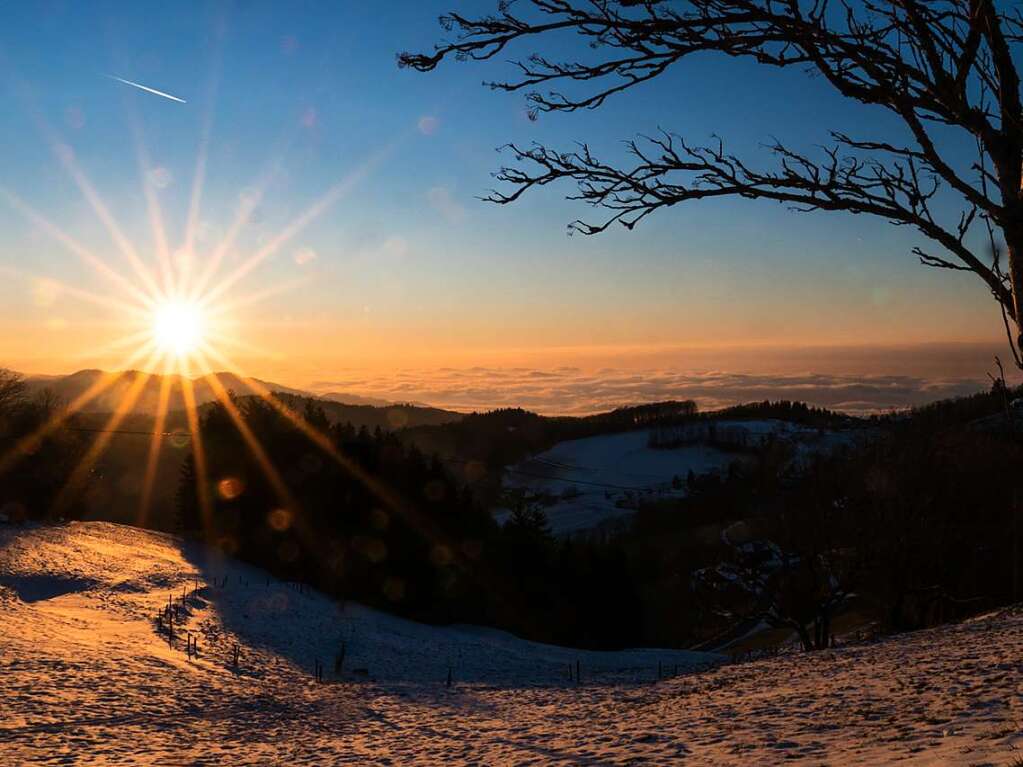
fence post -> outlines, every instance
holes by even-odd
[[[340,651],[335,660],[335,671],[334,669],[335,676],[340,676],[342,673],[346,650],[346,642],[342,641]]]

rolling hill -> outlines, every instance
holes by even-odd
[[[105,390],[82,408],[83,413],[104,413],[113,412],[140,378],[146,379],[130,413],[137,415],[155,415],[158,409],[161,389],[166,380],[169,387],[168,411],[185,410],[185,384],[191,384],[197,404],[201,405],[214,400],[216,396],[213,387],[201,377],[188,379],[178,374],[157,375],[132,370],[117,374],[95,369],[86,369],[64,376],[39,376],[26,378],[26,384],[30,391],[38,392],[47,390],[60,399],[69,403],[106,379],[113,379]],[[242,378],[231,373],[221,372],[216,374],[224,388],[240,395],[255,394],[255,390]],[[270,390],[299,395],[306,394],[300,390],[253,378],[258,385]]]
[[[560,764],[670,764],[705,765],[794,764],[1010,764],[1023,741],[1019,725],[1023,615],[1017,607],[955,625],[812,653],[788,653],[755,662],[722,664],[722,656],[679,650],[582,651],[525,641],[504,632],[469,626],[427,626],[351,603],[342,604],[174,536],[109,524],[77,523],[63,526],[18,528],[0,524],[0,673],[3,679],[2,762],[12,764]],[[161,618],[170,598],[175,602],[174,635],[169,637]],[[582,681],[567,678],[578,661]],[[317,663],[323,666],[322,682],[313,675]],[[194,638],[197,653],[185,651]]]

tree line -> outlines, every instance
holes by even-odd
[[[528,638],[584,647],[691,646],[744,623],[761,622],[792,631],[808,650],[824,646],[852,620],[870,620],[889,632],[929,626],[1020,599],[1023,574],[1020,549],[1023,501],[1018,469],[1023,461],[1019,415],[1008,406],[1021,392],[996,383],[989,392],[927,406],[898,418],[878,418],[857,440],[797,461],[784,440],[769,441],[721,474],[687,477],[685,497],[644,500],[630,522],[561,538],[550,534],[542,499],[511,496],[511,519],[499,526],[471,482],[439,458],[425,453],[407,434],[331,423],[312,401],[306,402],[297,423],[257,397],[239,397],[204,408],[201,415],[202,468],[189,456],[180,476],[177,503],[179,528],[284,578],[305,581],[342,600],[353,599],[429,623],[469,622],[505,628]],[[94,436],[74,430],[74,419],[36,439],[25,440],[63,410],[50,396],[28,396],[18,375],[0,374],[0,506],[8,520],[47,518]],[[64,517],[80,516],[88,486],[65,508]]]
[[[205,522],[196,488],[195,461],[186,462],[179,497],[182,526],[279,575],[309,582],[341,599],[353,599],[430,622],[474,622],[504,628],[534,639],[595,648],[637,645],[690,646],[746,620],[792,630],[807,649],[823,648],[849,620],[871,621],[891,632],[927,626],[1019,598],[1019,467],[1023,454],[1017,434],[978,425],[977,413],[1003,413],[1003,398],[993,389],[965,408],[956,400],[862,433],[867,437],[797,461],[785,441],[771,440],[723,474],[688,478],[686,497],[643,502],[631,523],[564,538],[550,534],[542,502],[522,495],[511,499],[511,518],[501,527],[458,474],[398,433],[332,424],[309,402],[302,419],[325,435],[345,461],[332,460],[286,417],[257,398],[237,398],[234,405],[286,483],[294,505],[288,508],[223,405],[210,406],[201,422],[212,508]],[[969,418],[933,418],[942,407],[950,414],[969,412]],[[384,498],[372,487],[388,488]]]
[[[56,502],[87,448],[84,433],[74,430],[75,418],[61,427],[46,431],[44,427],[63,412],[64,404],[46,390],[30,395],[22,375],[0,367],[0,513],[9,520],[41,519],[56,513],[68,517],[77,517],[83,512],[84,498],[81,492],[67,495],[68,501],[57,508]]]

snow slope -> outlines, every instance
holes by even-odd
[[[525,489],[532,494],[542,493],[556,496],[558,500],[545,508],[552,533],[562,535],[594,527],[605,521],[626,516],[634,512],[636,498],[681,494],[672,489],[672,479],[677,476],[684,481],[689,471],[699,474],[726,468],[735,456],[705,445],[695,445],[672,449],[653,449],[648,446],[648,429],[565,441],[510,468],[503,479],[506,487]],[[494,516],[501,523],[509,516],[509,510],[497,509]]]
[[[694,444],[669,449],[649,447],[650,428],[565,441],[506,470],[504,487],[525,489],[531,494],[553,495],[556,500],[545,508],[551,531],[560,536],[594,527],[606,521],[627,516],[635,511],[638,500],[684,495],[684,489],[673,489],[673,478],[678,477],[684,481],[690,470],[696,475],[725,470],[738,456],[706,444]],[[751,446],[773,435],[792,443],[798,456],[831,449],[851,441],[851,433],[821,432],[801,425],[774,419],[756,420],[718,420],[714,422],[721,431],[738,430],[745,433]],[[493,516],[502,524],[510,515],[509,509],[496,509]]]
[[[977,621],[873,644],[738,665],[716,666],[657,682],[655,666],[690,668],[714,656],[653,650],[593,654],[531,643],[486,629],[426,627],[350,604],[341,610],[320,594],[299,591],[238,562],[220,559],[161,534],[101,522],[0,530],[0,764],[318,765],[323,764],[672,764],[889,764],[1007,764],[1023,741],[1020,729],[1023,638],[1023,615],[1012,610]],[[199,657],[189,660],[180,641],[171,647],[151,620],[169,598],[199,577],[200,591],[186,599],[181,625],[198,637]],[[345,674],[335,680],[332,656],[342,636],[346,643]],[[583,684],[568,683],[567,664],[579,659]],[[326,683],[315,683],[311,671],[317,657],[327,666]],[[231,665],[234,645],[241,647],[239,669]],[[455,684],[443,685],[450,663]]]

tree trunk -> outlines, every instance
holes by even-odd
[[[814,644],[806,627],[803,625],[797,622],[796,629],[800,639],[804,651],[809,652],[814,649]]]
[[[1007,240],[1007,263],[1016,329],[1015,344],[1018,358],[1023,358],[1023,230],[1017,237],[1015,232],[1010,233],[1007,228],[1005,232]]]

